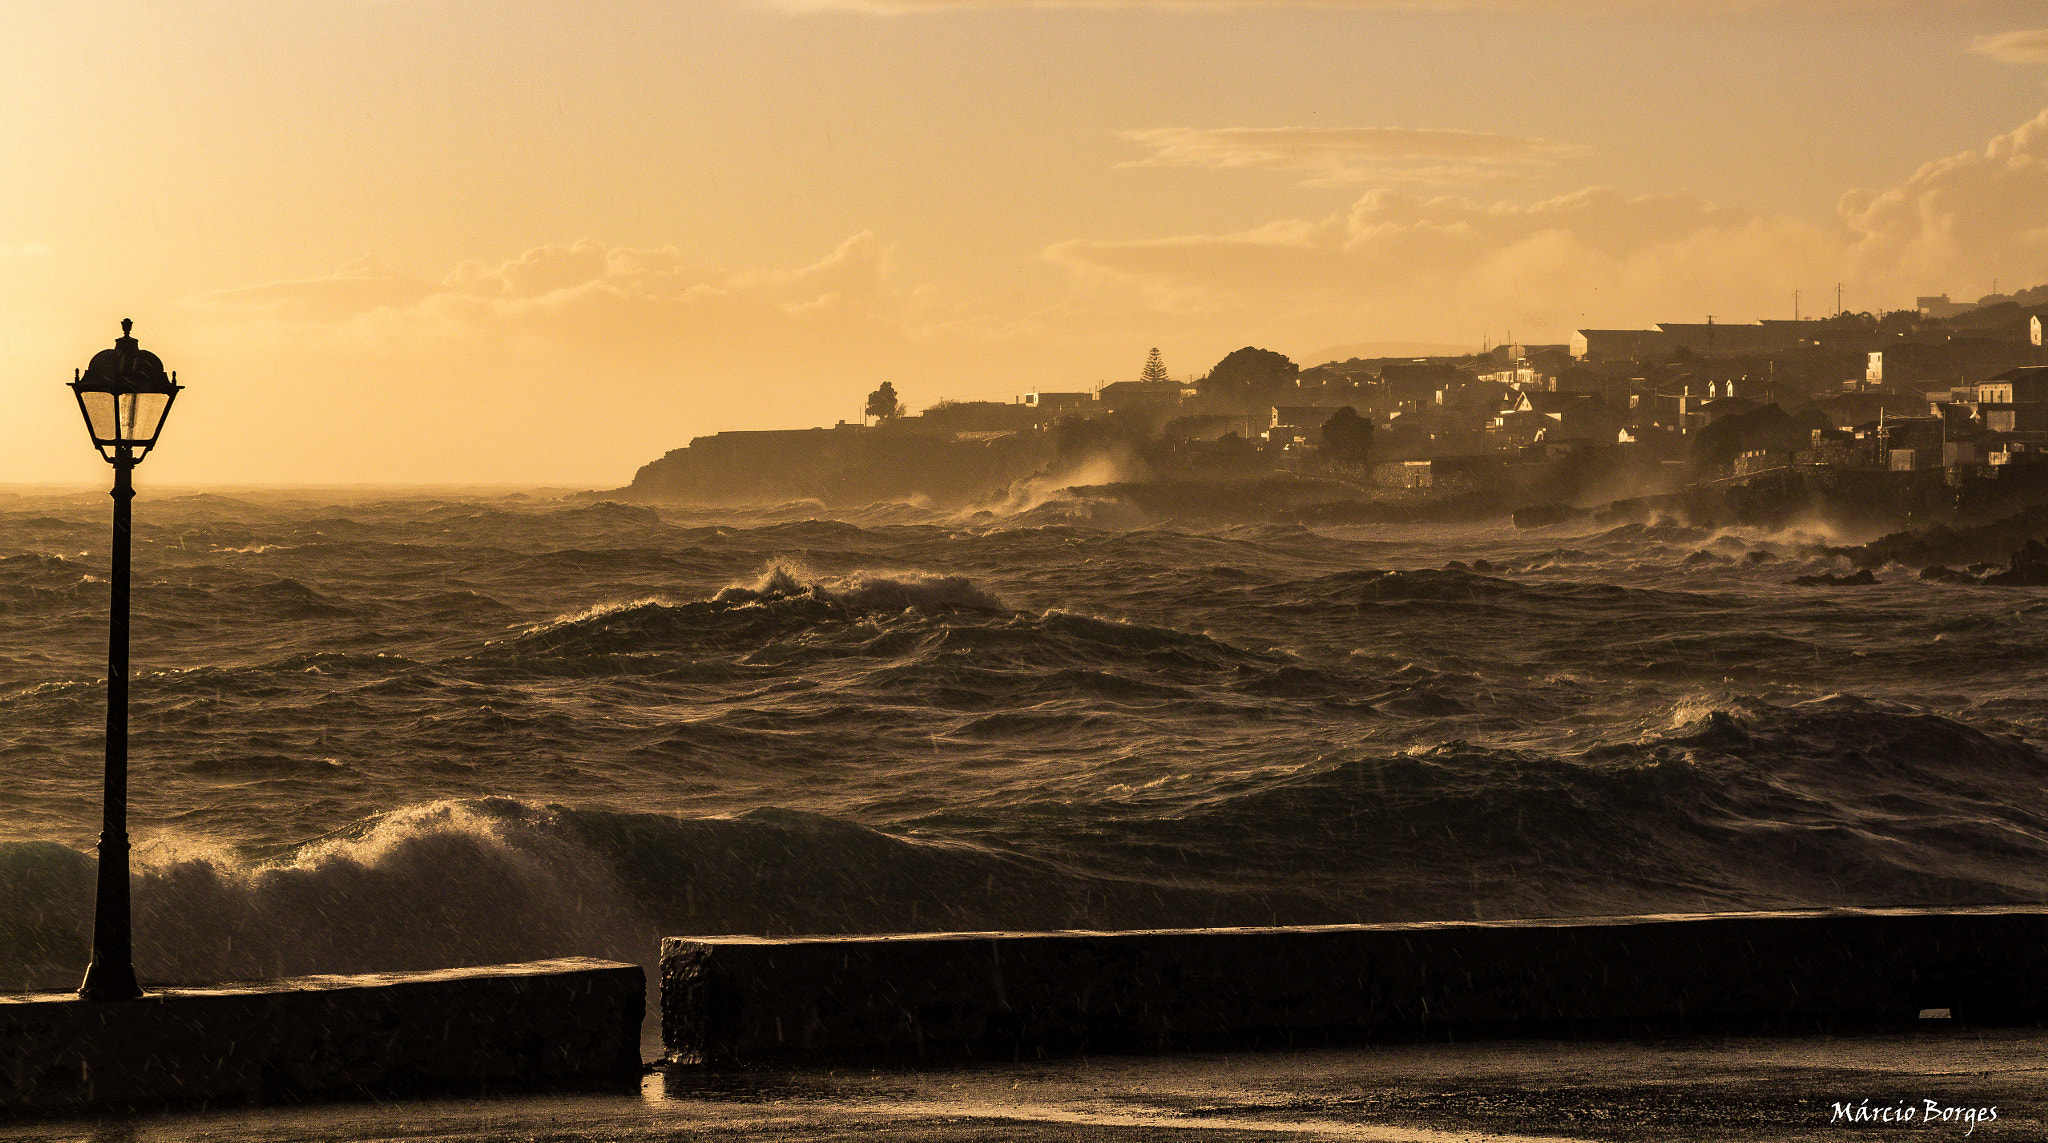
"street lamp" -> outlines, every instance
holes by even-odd
[[[128,837],[126,827],[127,775],[127,699],[132,471],[154,445],[180,386],[155,354],[141,350],[130,333],[133,321],[122,319],[123,334],[111,349],[99,351],[72,385],[94,446],[114,468],[114,518],[111,557],[103,827],[98,844],[98,863],[92,958],[78,992],[86,1000],[128,1000],[142,995],[132,965]]]

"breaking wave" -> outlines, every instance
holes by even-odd
[[[713,603],[771,603],[781,600],[808,597],[863,611],[944,610],[970,609],[1004,611],[1003,604],[992,594],[966,577],[910,572],[887,574],[863,571],[839,577],[821,575],[800,564],[776,563],[765,569],[751,584],[727,586],[713,597]]]

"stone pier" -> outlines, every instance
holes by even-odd
[[[1770,1032],[1915,1025],[1924,1019],[2002,1025],[2048,1019],[2048,912],[2036,906],[1848,910],[1521,921],[1111,932],[965,933],[783,939],[732,937],[666,939],[661,958],[663,1040],[671,1061],[722,1063],[837,1055],[945,1056],[1005,1060],[1060,1053],[1237,1046],[1304,1046],[1392,1039],[1714,1030]]]
[[[220,985],[150,989],[140,1000],[94,1003],[64,992],[0,996],[0,1110],[22,1110],[111,1103],[139,1104],[519,1088],[579,1082],[630,1081],[640,1073],[639,1036],[645,1001],[644,971],[636,965],[585,958],[508,965],[350,976],[312,976]]]

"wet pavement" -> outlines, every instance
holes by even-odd
[[[1826,1140],[1856,1138],[2048,1140],[2048,1031],[1940,1028],[1914,1032],[1823,1037],[1701,1037],[1616,1042],[1494,1041],[1315,1050],[1085,1058],[947,1068],[869,1068],[657,1072],[633,1091],[148,1112],[0,1125],[0,1141],[100,1143],[425,1140],[542,1143],[692,1139],[716,1140],[1163,1141],[1363,1140],[1444,1143],[1466,1140]]]

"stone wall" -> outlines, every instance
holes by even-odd
[[[631,1080],[640,1073],[639,1034],[645,999],[644,970],[634,965],[581,958],[522,964],[357,976],[319,976],[197,987],[155,989],[132,1001],[87,1002],[67,992],[0,996],[0,1108],[12,1110],[98,1103],[150,1103],[534,1086],[584,1080]]]
[[[1003,1059],[1052,1053],[1240,1045],[1273,1046],[1507,1032],[1681,1029],[1807,1030],[1852,1025],[1911,1024],[1927,1009],[1976,1023],[2029,1022],[2048,1016],[2048,912],[1988,907],[1956,910],[1886,910],[1618,919],[1101,933],[951,934],[809,939],[669,938],[661,950],[663,1039],[671,1060],[716,1063],[817,1054],[947,1055]]]

